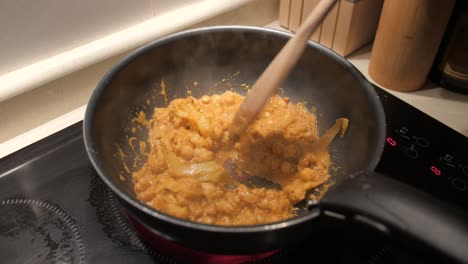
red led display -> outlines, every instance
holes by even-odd
[[[430,169],[436,176],[439,176],[443,173],[435,166],[431,166]]]
[[[397,144],[395,140],[393,138],[389,137],[385,140],[392,146],[396,146]]]

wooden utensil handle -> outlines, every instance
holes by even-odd
[[[284,81],[293,67],[294,67],[302,54],[311,35],[321,22],[328,12],[336,2],[336,0],[321,0],[309,15],[293,37],[285,45],[272,61],[253,86],[249,93],[240,107],[234,118],[229,133],[232,140],[237,140],[241,134],[261,110],[273,93]]]

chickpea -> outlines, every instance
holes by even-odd
[[[235,150],[239,151],[241,148],[241,144],[238,142],[236,142],[234,146]]]
[[[289,162],[285,161],[281,163],[281,172],[285,174],[289,174],[293,172],[293,165]]]
[[[194,155],[194,160],[196,160],[200,162],[203,162],[212,160],[214,156],[213,152],[206,150],[208,149],[202,148],[197,148],[194,150],[193,157]]]
[[[259,130],[257,129],[251,132],[252,141],[253,140],[260,140],[262,136]]]
[[[241,195],[242,199],[246,202],[252,204],[256,203],[257,201],[257,197],[253,194],[249,192],[243,192]]]
[[[313,165],[317,164],[317,160],[318,161],[315,155],[311,153],[305,157],[308,159],[309,165]]]
[[[313,170],[309,168],[305,168],[300,171],[299,176],[301,179],[306,181],[313,180],[314,176]]]
[[[287,102],[286,102],[283,100],[279,100],[277,104],[279,105],[277,106],[281,108],[287,106]]]
[[[299,160],[299,166],[304,167],[306,167],[310,165],[310,162],[309,161],[306,157]]]
[[[228,105],[232,105],[234,103],[234,99],[232,95],[228,96],[230,95],[226,95],[225,98],[224,104],[225,103]]]
[[[294,157],[296,155],[297,151],[296,146],[291,144],[285,147],[283,151],[283,155],[284,157],[289,159]]]
[[[274,171],[278,170],[278,169],[280,166],[280,162],[278,158],[272,157],[270,163],[271,161],[270,165],[272,170]]]
[[[189,208],[190,212],[194,219],[192,219],[192,221],[198,217],[202,215],[203,212],[203,208],[198,204],[194,203],[190,203]]]
[[[210,103],[211,99],[209,96],[205,95],[199,100],[204,104],[206,104]]]
[[[187,144],[182,147],[180,154],[183,158],[187,160],[191,160],[193,156],[194,152],[194,150],[192,146]]]
[[[184,145],[178,143],[177,142],[175,146],[175,150],[177,153],[181,153],[182,149],[183,149]]]
[[[276,142],[274,144],[273,142],[272,150],[274,154],[281,155],[283,151],[283,147],[280,143]]]
[[[206,215],[210,215],[211,216],[216,215],[216,209],[214,204],[211,204],[205,207],[205,213]]]
[[[192,143],[192,145],[197,146],[201,146],[202,140],[203,140],[201,136],[197,134],[194,134],[190,139],[190,143]]]
[[[265,198],[257,202],[258,207],[263,208],[263,209],[271,207],[269,205],[269,200]]]
[[[230,142],[229,134],[225,132],[224,131],[223,135],[220,140],[220,144],[223,145],[228,145]]]
[[[153,187],[149,187],[144,191],[139,193],[139,194],[138,198],[146,202],[148,202],[154,198],[156,194],[156,193]]]
[[[177,128],[181,127],[182,123],[182,119],[180,118],[174,118],[173,124],[174,122],[174,128],[178,129]]]
[[[317,160],[314,154],[312,153],[308,153],[304,155],[299,159],[299,163],[298,163],[301,168],[308,167],[312,167],[317,164]]]
[[[230,222],[230,218],[227,216],[225,215],[223,216],[219,219],[217,220],[223,225],[228,225]]]
[[[266,216],[262,214],[256,214],[256,217],[257,223],[261,223],[265,221]]]
[[[209,138],[205,138],[207,139],[204,139],[203,143],[204,147],[208,149],[209,150],[211,150],[213,147],[213,141]]]
[[[226,200],[225,199],[221,199],[216,202],[215,207],[218,212],[231,213],[235,209],[233,205]]]
[[[215,127],[214,130],[214,137],[216,138],[220,138],[222,136],[223,132],[223,130],[219,127]]]
[[[144,191],[152,185],[151,180],[147,178],[144,178],[140,180],[135,184],[135,190],[139,191],[137,192],[142,192]]]

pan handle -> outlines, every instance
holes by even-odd
[[[399,235],[398,238],[415,240],[428,247],[457,262],[468,263],[468,216],[462,210],[401,182],[371,171],[365,171],[353,175],[339,183],[324,196],[319,204],[323,214],[348,220],[360,222],[371,226],[383,232]]]

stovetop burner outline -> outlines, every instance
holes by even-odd
[[[48,218],[36,228],[46,228],[45,225],[53,223],[53,220],[57,219],[61,220],[65,224],[68,231],[70,231],[71,241],[65,241],[67,242],[74,243],[77,249],[77,253],[71,252],[67,252],[70,253],[66,257],[73,259],[74,255],[77,258],[76,263],[86,263],[86,257],[85,246],[81,238],[80,230],[76,224],[76,221],[58,206],[51,202],[26,198],[12,198],[0,201],[0,211],[9,210],[4,207],[13,206],[18,206],[27,207],[26,210],[29,209],[35,214],[34,206],[48,210],[39,216],[41,217],[34,217],[34,216],[25,223],[19,226],[14,227],[19,231],[23,231],[20,229],[25,229],[33,226],[35,221],[39,221],[45,214],[49,213],[50,215],[44,216]],[[62,256],[63,258],[63,252],[58,255],[56,251],[49,246],[52,255],[47,255],[45,261],[59,261]],[[0,234],[1,237],[6,237],[11,230],[3,234]],[[5,221],[12,220],[16,223],[15,219],[5,219]],[[71,245],[58,245],[62,247],[69,246]],[[19,208],[14,208],[17,214]],[[7,211],[3,213],[9,213]],[[64,233],[66,230],[62,230]],[[37,232],[33,233],[37,235]],[[45,235],[50,235],[49,233]],[[48,246],[46,242],[46,247]],[[72,252],[73,248],[71,248]]]
[[[108,224],[103,218],[106,213],[114,217],[115,221],[120,228],[119,230],[126,234],[131,243],[130,247],[137,247],[134,249],[144,251],[162,263],[178,264],[179,262],[171,256],[166,256],[147,244],[139,237],[134,229],[132,229],[131,225],[125,213],[121,210],[116,197],[110,188],[107,187],[101,179],[96,176],[92,180],[92,188],[90,196],[95,196],[89,199],[104,199],[100,201],[94,201],[100,203],[100,208],[95,208],[101,212],[98,213],[98,219],[104,226],[104,228],[109,227]],[[287,257],[287,251],[281,250],[275,254],[266,258],[257,260],[253,263],[264,264],[282,263]],[[124,243],[115,237],[110,237],[115,243]],[[97,191],[103,197],[97,197],[92,193]],[[103,202],[106,206],[103,206]],[[109,232],[103,231],[107,233]]]

